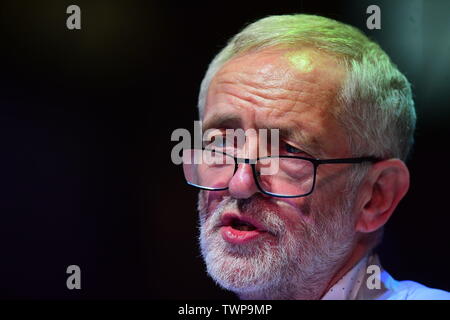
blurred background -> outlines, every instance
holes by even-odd
[[[428,286],[450,290],[448,182],[450,178],[449,156],[450,120],[450,2],[442,0],[329,1],[317,0],[261,2],[210,2],[206,4],[181,3],[173,1],[41,1],[3,0],[0,5],[0,206],[0,298],[15,299],[235,299],[234,295],[217,287],[207,275],[197,245],[196,191],[185,185],[181,167],[171,163],[170,152],[175,143],[170,141],[172,131],[177,128],[193,129],[193,121],[197,119],[196,103],[199,85],[209,62],[230,37],[248,23],[268,15],[295,13],[309,13],[327,16],[359,27],[382,46],[413,84],[418,118],[415,150],[409,163],[412,180],[411,189],[386,227],[384,242],[379,249],[382,265],[398,280],[415,280]],[[66,8],[72,4],[80,5],[82,29],[71,31],[66,28]],[[66,267],[73,264],[80,265],[82,289],[69,291],[66,286]],[[381,7],[381,30],[368,30],[366,9],[371,3]]]

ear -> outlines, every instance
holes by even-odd
[[[390,159],[375,163],[369,171],[360,190],[359,199],[357,209],[359,212],[356,227],[356,231],[367,233],[372,232],[382,227],[388,220],[400,201],[408,191],[410,182],[409,171],[404,162],[398,159]]]

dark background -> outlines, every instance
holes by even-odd
[[[175,128],[193,128],[193,120],[197,119],[196,103],[199,85],[209,62],[227,40],[247,23],[267,15],[293,13],[314,13],[334,18],[361,28],[381,45],[413,84],[418,116],[418,126],[414,155],[409,163],[412,179],[411,189],[386,227],[385,239],[380,249],[381,262],[396,279],[417,281],[429,286],[450,290],[449,228],[450,220],[448,207],[450,171],[449,160],[450,86],[450,9],[448,1],[277,1],[267,5],[260,2],[212,2],[201,4],[154,1],[22,1],[7,0],[0,3],[0,189],[0,297],[11,299],[177,298],[186,299],[235,298],[233,294],[220,290],[206,275],[197,245],[196,191],[185,185],[180,167],[171,163],[170,152],[175,143],[169,140]],[[71,4],[80,5],[82,13],[82,30],[70,31],[66,28],[66,8]],[[66,267],[72,264],[80,265],[82,272],[82,290],[66,289]],[[382,29],[370,31],[366,27],[366,7],[374,3],[381,7]]]

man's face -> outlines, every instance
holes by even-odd
[[[228,189],[223,191],[201,191],[199,197],[200,229],[200,245],[210,275],[222,286],[237,293],[243,297],[292,298],[319,296],[338,266],[350,253],[354,244],[354,218],[351,211],[353,195],[346,192],[349,165],[321,165],[318,170],[315,190],[311,196],[287,199],[271,197],[261,194],[255,184],[251,167],[247,164],[239,164],[238,170],[230,181]],[[279,154],[316,158],[342,158],[351,156],[344,131],[338,124],[330,111],[337,107],[336,96],[344,75],[344,70],[334,59],[310,49],[298,51],[276,50],[272,49],[235,58],[224,65],[214,77],[209,88],[203,120],[204,130],[213,128],[223,132],[227,129],[251,129],[280,128]],[[252,224],[249,231],[241,226],[244,221]]]

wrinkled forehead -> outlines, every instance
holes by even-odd
[[[310,141],[324,140],[331,133],[337,136],[341,135],[340,130],[333,116],[333,110],[338,106],[336,98],[345,74],[337,59],[320,53],[312,49],[306,48],[299,50],[273,49],[260,52],[246,54],[228,61],[217,73],[211,81],[207,97],[203,121],[206,128],[228,127],[233,121],[233,127],[239,126],[246,130],[246,127],[279,128],[286,131],[298,131],[297,136],[309,137]]]
[[[331,84],[339,85],[345,75],[345,71],[338,58],[321,52],[316,49],[306,47],[301,49],[286,49],[280,48],[266,49],[261,51],[246,53],[231,59],[223,65],[212,79],[210,87],[224,76],[237,76],[241,73],[249,77],[249,81],[254,80],[256,85],[263,85],[261,81],[265,82],[265,86],[285,84],[289,82],[304,81],[316,82],[319,86],[327,83]]]
[[[241,100],[254,103],[254,107],[272,107],[271,102],[275,102],[273,111],[289,111],[305,104],[312,104],[316,107],[330,112],[332,108],[337,106],[336,99],[343,80],[345,76],[345,70],[337,58],[319,52],[313,48],[294,49],[267,49],[262,51],[245,54],[232,59],[223,65],[215,75],[210,83],[205,106],[205,114],[216,107],[214,99],[219,94],[225,94],[234,95]],[[238,97],[237,89],[241,89]]]

